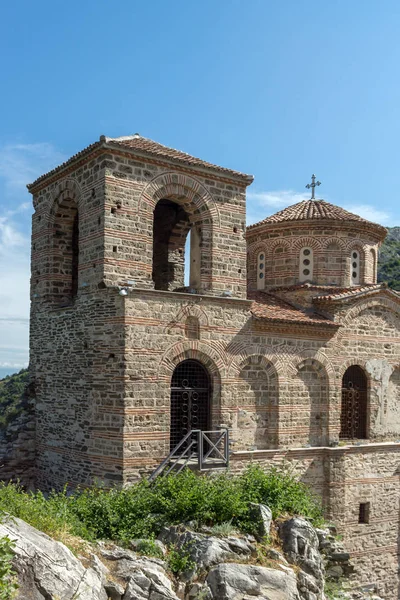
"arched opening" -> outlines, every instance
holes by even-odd
[[[172,451],[176,446],[190,430],[199,429],[205,431],[210,430],[210,413],[211,381],[207,370],[199,361],[190,359],[182,362],[176,367],[172,376],[171,385],[171,411],[170,434],[170,450]]]
[[[313,270],[314,266],[313,261],[313,249],[309,247],[301,249],[300,253],[299,262],[299,282],[311,281],[313,278]]]
[[[304,424],[304,437],[302,441],[312,446],[322,446],[327,442],[328,426],[328,409],[327,405],[328,393],[328,382],[326,373],[321,364],[313,360],[307,360],[298,367],[298,379],[296,383],[296,390],[298,401],[304,407],[297,418],[300,422],[303,418]]]
[[[240,449],[247,450],[276,448],[277,444],[278,420],[278,379],[274,369],[260,354],[248,358],[241,368],[236,389],[237,394],[240,399],[240,409],[237,414],[237,421],[236,426],[240,433]]]
[[[71,199],[65,199],[57,205],[54,217],[53,246],[52,251],[52,285],[51,294],[53,299],[61,303],[69,303],[76,297],[78,290],[79,248],[79,216],[76,203]]]
[[[340,439],[363,439],[367,438],[367,392],[368,386],[366,374],[360,366],[356,365],[352,365],[346,371],[342,380],[341,422]]]
[[[371,279],[371,283],[376,283],[377,281],[377,269],[376,252],[374,248],[370,248],[370,265]]]
[[[185,323],[185,334],[188,339],[192,339],[196,340],[200,339],[200,324],[198,318],[194,316],[188,316]]]
[[[152,275],[155,289],[169,291],[183,290],[185,286],[185,271],[189,273],[189,287],[196,290],[200,288],[201,256],[201,229],[192,222],[190,213],[181,205],[168,199],[162,199],[157,204],[154,211],[153,230],[153,270]]]

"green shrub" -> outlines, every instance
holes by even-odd
[[[0,538],[0,600],[11,600],[15,595],[18,587],[15,574],[12,568],[12,564],[13,554],[12,549],[14,545],[12,541],[8,537]]]
[[[195,561],[191,558],[190,554],[190,550],[187,545],[179,548],[175,546],[171,546],[167,558],[167,562],[169,570],[175,575],[178,575],[187,571],[191,571],[196,565]]]
[[[155,543],[154,539],[141,539],[136,545],[135,549],[138,554],[143,555],[149,556],[162,559],[164,556],[162,551],[160,547]]]
[[[297,514],[307,517],[316,525],[322,524],[322,512],[319,502],[315,500],[306,486],[300,482],[287,470],[280,471],[274,468],[266,472],[257,466],[249,466],[242,475],[218,474],[213,476],[197,475],[188,469],[179,474],[161,477],[152,484],[144,480],[126,489],[116,489],[108,490],[98,487],[75,491],[68,496],[66,489],[59,493],[52,493],[47,498],[39,492],[26,492],[17,484],[0,484],[0,509],[23,519],[35,527],[59,539],[65,534],[79,536],[87,540],[105,539],[116,540],[125,545],[134,538],[153,538],[165,526],[195,521],[198,525],[221,526],[230,523],[232,527],[251,533],[255,533],[255,525],[249,514],[249,502],[265,503],[272,509],[273,516]]]

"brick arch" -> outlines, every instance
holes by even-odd
[[[138,204],[138,214],[152,214],[158,201],[162,199],[170,199],[182,205],[188,213],[193,215],[194,221],[210,221],[210,226],[214,225],[220,228],[221,224],[219,210],[211,195],[207,190],[199,181],[192,177],[187,175],[171,172],[167,172],[157,176],[146,185],[140,197]]]
[[[278,378],[278,374],[277,370],[275,366],[271,361],[267,359],[265,355],[259,354],[251,354],[246,357],[239,365],[237,365],[239,369],[238,373],[240,374],[244,367],[250,365],[253,359],[261,359],[259,364],[265,369],[263,369],[268,378]]]
[[[329,377],[325,365],[313,357],[307,357],[305,358],[300,356],[296,366],[296,376],[293,381],[296,381],[296,390],[299,386],[299,393],[300,403],[307,407],[308,415],[306,418],[302,414],[303,420],[302,426],[301,441],[315,446],[321,446],[327,443],[329,435],[330,393],[329,395],[330,386]],[[315,374],[318,377],[316,384],[314,380]]]
[[[328,247],[331,244],[335,244],[339,247],[342,252],[346,250],[346,244],[341,237],[330,237],[326,238],[321,241],[321,249],[325,251]]]
[[[271,252],[271,253],[275,252],[276,248],[279,247],[284,247],[286,251],[290,251],[292,246],[291,242],[287,240],[278,238],[277,239],[271,240],[267,242],[267,252]]]
[[[50,202],[46,207],[43,213],[44,217],[48,223],[49,227],[53,227],[57,208],[62,202],[69,200],[74,201],[79,211],[81,207],[82,192],[79,183],[74,179],[69,178],[62,181],[54,188]]]
[[[347,242],[346,246],[346,250],[349,251],[354,249],[358,250],[364,254],[368,247],[368,245],[357,239],[352,239]]]
[[[196,305],[189,304],[180,308],[174,320],[176,322],[184,322],[187,317],[192,316],[197,318],[201,326],[209,326],[209,321],[208,316],[204,310],[200,306]]]
[[[400,318],[400,305],[394,301],[388,298],[379,297],[361,301],[347,312],[346,316],[343,322],[346,325],[350,325],[354,319],[358,317],[361,313],[368,309],[370,309],[378,307],[382,307],[388,310],[394,314],[396,318]]]
[[[198,360],[208,369],[210,374],[217,379],[219,386],[222,377],[225,371],[225,365],[222,354],[215,348],[205,343],[198,340],[193,340],[189,341],[186,340],[176,343],[169,347],[164,353],[160,361],[158,368],[158,379],[168,383],[172,376],[174,370],[177,365],[184,360],[189,359],[193,359]]]
[[[341,384],[344,375],[348,368],[352,366],[358,366],[363,369],[367,379],[369,386],[370,384],[371,377],[368,372],[367,367],[367,361],[361,358],[357,357],[358,358],[350,358],[342,362],[338,368],[336,374],[337,381]]]
[[[314,237],[310,236],[303,236],[305,237],[300,237],[293,241],[293,250],[299,252],[302,248],[309,247],[313,249],[317,253],[321,252],[322,247],[320,241]]]
[[[264,252],[266,255],[267,251],[267,246],[266,242],[262,241],[263,242],[258,242],[249,246],[248,251],[248,257],[249,259],[253,259],[257,257],[260,252]]]
[[[256,345],[250,346],[240,343],[234,343],[229,345],[229,353],[233,355],[228,367],[228,370],[231,377],[237,377],[244,363],[253,356],[262,356],[265,364],[272,365],[275,372],[278,377],[283,376],[285,371],[284,367],[284,363],[280,357],[277,354],[265,352],[265,346],[260,346]]]

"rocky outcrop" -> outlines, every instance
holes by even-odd
[[[10,422],[4,427],[0,427],[0,480],[7,481],[12,480],[18,480],[28,488],[33,487],[34,479],[35,449],[35,430],[34,403],[32,398],[26,397],[21,402],[20,406],[21,412]]]
[[[13,565],[18,577],[19,589],[17,598],[25,600],[157,600],[326,600],[324,589],[327,576],[336,581],[352,573],[349,556],[330,530],[315,529],[304,519],[297,517],[281,522],[275,531],[280,535],[282,550],[258,544],[253,536],[237,535],[222,538],[193,531],[182,526],[164,527],[155,545],[164,558],[144,557],[133,550],[102,542],[95,545],[87,545],[84,556],[79,559],[65,546],[18,519],[9,519],[0,526],[0,537],[7,536],[15,541]],[[189,559],[181,565],[192,565],[177,576],[172,575],[167,548]],[[364,600],[363,593],[346,593],[339,597],[351,599]],[[132,540],[131,547],[138,550],[143,544],[143,540]]]

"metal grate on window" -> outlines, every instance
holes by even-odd
[[[367,436],[367,378],[362,368],[355,364],[347,369],[343,377],[342,386],[341,425],[340,438],[345,439],[365,439]]]

